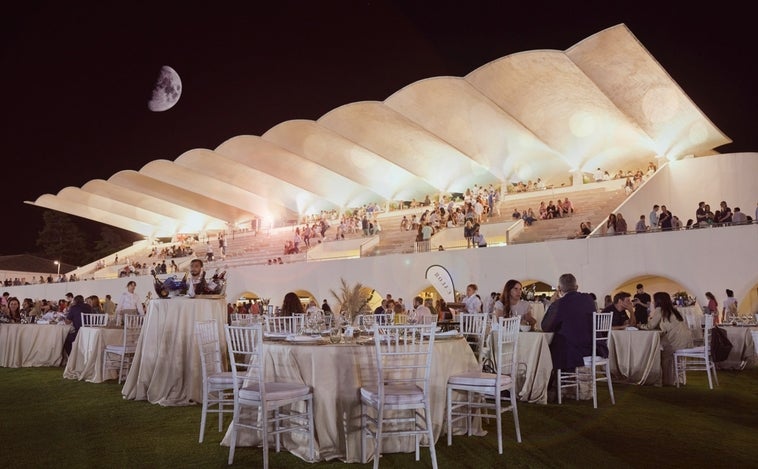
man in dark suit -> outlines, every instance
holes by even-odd
[[[552,304],[542,324],[543,331],[554,333],[550,346],[554,370],[560,369],[568,371],[584,364],[583,357],[592,355],[593,314],[595,307],[592,297],[588,294],[578,292],[578,287],[576,279],[571,273],[562,274],[558,283],[560,298]],[[607,356],[607,349],[597,351],[600,356]]]

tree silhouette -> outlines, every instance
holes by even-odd
[[[86,243],[83,233],[71,217],[61,212],[53,211],[45,211],[43,214],[44,225],[38,236],[36,243],[46,257],[60,261],[60,262],[75,265],[81,265],[87,256]]]

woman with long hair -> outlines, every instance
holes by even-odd
[[[437,301],[436,308],[438,312],[438,321],[451,320],[453,319],[453,315],[445,300],[440,297]]]
[[[708,303],[707,307],[708,313],[712,315],[714,319],[714,325],[719,324],[719,316],[718,303],[713,294],[710,291],[705,293],[706,298],[708,299]]]
[[[621,213],[616,213],[616,223],[615,230],[616,234],[625,234],[627,230],[627,225],[626,221]]]
[[[91,308],[95,314],[102,314],[103,312],[101,305],[100,298],[96,295],[91,295],[85,299],[86,303],[90,305]]]
[[[611,213],[608,217],[605,227],[605,234],[608,235],[614,235],[616,232],[616,228],[617,222],[615,213]]]
[[[532,305],[521,298],[522,290],[522,283],[514,279],[510,279],[505,284],[499,301],[496,302],[493,314],[499,317],[503,317],[508,318],[517,316],[521,317],[521,323],[534,327],[537,322],[532,313]]]
[[[299,314],[301,315],[305,313],[302,303],[296,293],[292,292],[288,292],[284,297],[281,312],[281,316],[290,316],[294,315]]]
[[[647,323],[638,325],[639,329],[661,330],[661,342],[662,350],[661,355],[662,379],[663,385],[674,385],[676,381],[676,373],[673,356],[675,350],[693,347],[692,333],[682,315],[673,305],[670,295],[665,292],[656,292],[653,296],[653,303],[655,307]]]
[[[20,323],[22,318],[21,317],[21,312],[20,301],[15,297],[9,297],[7,301],[7,311],[6,315],[10,323]]]

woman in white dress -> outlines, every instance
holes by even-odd
[[[527,324],[534,327],[536,320],[532,313],[532,307],[530,303],[521,299],[522,289],[522,285],[518,280],[511,279],[506,282],[500,298],[495,304],[493,314],[497,317],[505,317],[507,318],[517,316],[521,317],[521,324]]]

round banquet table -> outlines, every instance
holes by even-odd
[[[746,368],[754,367],[756,364],[756,349],[752,332],[758,330],[758,326],[740,326],[722,325],[721,327],[726,331],[729,339],[733,346],[726,360],[716,363],[717,368],[724,369],[740,370]]]
[[[376,381],[376,358],[374,344],[331,344],[309,345],[286,342],[264,341],[266,380],[308,384],[313,388],[314,424],[316,437],[315,449],[317,461],[339,459],[345,462],[361,462],[360,445],[360,424],[361,410],[359,390],[362,384]],[[443,429],[446,401],[446,386],[449,375],[477,369],[477,360],[464,338],[435,339],[431,375],[431,405],[434,436],[437,441]],[[286,449],[303,459],[307,459],[308,447],[305,437],[298,434],[284,434],[281,441]],[[388,438],[383,441],[383,452],[411,452],[415,450],[410,438]],[[251,446],[260,444],[259,434],[243,428],[237,430],[237,446]],[[250,411],[241,415],[242,420],[256,418]],[[229,446],[229,430],[221,444]],[[373,450],[373,442],[369,440],[367,450],[370,454]],[[480,421],[474,432],[481,434]],[[464,429],[456,429],[463,434]]]
[[[0,367],[8,367],[12,368],[58,366],[61,362],[63,350],[63,345],[70,330],[70,325],[18,324],[0,324]]]
[[[72,351],[63,374],[64,378],[69,379],[82,380],[95,383],[100,383],[108,379],[117,379],[117,371],[111,369],[108,376],[103,375],[103,356],[106,345],[119,345],[123,343],[123,328],[91,327],[81,327],[78,333],[77,337],[72,346]]]
[[[518,393],[518,400],[531,403],[547,404],[548,396],[548,386],[553,367],[549,346],[554,333],[531,331],[519,333],[517,348],[517,377],[516,386]],[[484,357],[495,362],[493,346],[497,339],[497,331],[491,331],[487,336],[482,353]]]
[[[203,402],[202,383],[202,369],[194,332],[195,322],[207,320],[216,320],[219,328],[220,347],[223,358],[227,349],[223,326],[226,322],[226,308],[224,299],[209,299],[178,297],[170,299],[154,299],[149,302],[145,320],[137,344],[134,359],[122,391],[124,399],[144,400],[165,406],[190,405]]]
[[[660,386],[662,382],[661,345],[660,338],[660,331],[656,330],[649,331],[645,330],[612,330],[609,345],[609,362],[613,381],[642,385],[655,385]]]

